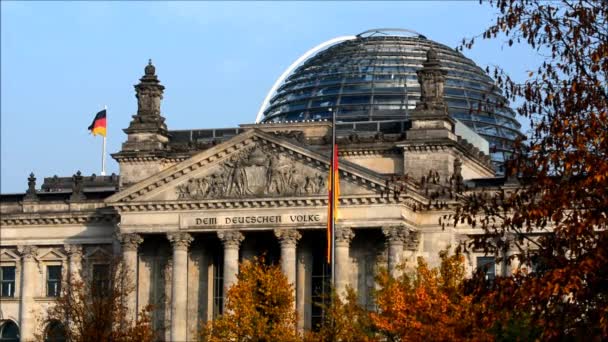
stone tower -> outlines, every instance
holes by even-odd
[[[156,69],[150,60],[144,70],[144,74],[140,79],[140,83],[134,86],[138,105],[137,111],[129,125],[124,131],[127,135],[127,139],[122,145],[121,151],[111,156],[120,164],[120,186],[124,187],[146,178],[162,169],[162,157],[169,139],[165,119],[161,113],[161,103],[165,87],[161,85],[156,74]]]

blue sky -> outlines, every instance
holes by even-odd
[[[314,46],[336,36],[356,34],[371,28],[386,27],[408,28],[420,32],[430,39],[455,47],[463,38],[478,35],[493,19],[494,10],[475,1],[450,2],[89,2],[13,2],[1,1],[1,61],[0,120],[1,158],[0,189],[2,193],[23,192],[27,187],[27,177],[33,170],[41,186],[42,178],[56,175],[69,176],[79,170],[88,175],[100,171],[101,138],[91,137],[86,129],[97,111],[108,105],[108,152],[116,153],[127,136],[123,133],[136,109],[133,85],[137,83],[149,58],[153,60],[162,84],[166,87],[162,109],[169,129],[233,127],[241,123],[253,123],[260,104],[277,77],[299,56]],[[482,66],[501,65],[516,79],[523,79],[537,57],[527,48],[508,48],[502,41],[482,41],[464,54]],[[118,173],[118,164],[108,156],[108,171]]]

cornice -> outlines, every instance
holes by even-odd
[[[138,202],[123,202],[113,203],[114,208],[121,213],[129,212],[176,211],[199,210],[229,209],[270,208],[291,208],[314,207],[327,207],[328,203],[328,199],[324,196],[318,196],[314,197],[292,197],[286,198],[282,197],[272,198],[238,199],[207,200],[191,201]],[[339,205],[343,207],[396,204],[400,204],[412,209],[418,205],[428,203],[425,201],[418,201],[408,196],[403,196],[395,198],[394,196],[366,195],[360,196],[347,196],[341,197]]]
[[[30,226],[43,225],[58,225],[102,223],[114,223],[118,222],[118,216],[115,214],[109,214],[71,213],[69,214],[39,215],[31,214],[12,215],[7,217],[5,216],[0,219],[0,225],[4,227],[9,226],[25,226],[32,225]]]

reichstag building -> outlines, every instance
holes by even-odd
[[[154,304],[153,323],[167,341],[194,340],[199,322],[210,320],[222,312],[226,289],[235,282],[240,262],[262,254],[280,266],[294,287],[299,329],[309,329],[321,320],[322,312],[314,304],[327,289],[330,270],[326,263],[327,182],[332,136],[331,116],[335,113],[339,158],[340,192],[335,251],[336,288],[340,294],[348,285],[357,290],[362,305],[373,308],[374,273],[382,266],[397,274],[400,262],[412,266],[420,255],[436,266],[440,249],[456,245],[482,232],[466,225],[442,228],[438,218],[450,213],[463,194],[483,186],[512,187],[517,185],[501,177],[501,168],[514,140],[521,135],[515,116],[491,78],[471,60],[455,50],[409,30],[376,29],[355,36],[337,37],[312,49],[294,63],[273,86],[258,113],[252,107],[252,122],[225,129],[171,130],[165,122],[161,104],[164,90],[155,67],[150,61],[134,90],[138,109],[125,131],[126,137],[120,150],[111,155],[120,167],[120,175],[101,176],[80,174],[48,177],[24,176],[24,193],[1,195],[1,264],[0,341],[28,341],[49,329],[35,319],[58,296],[62,278],[101,271],[114,254],[122,257],[126,267],[135,275],[136,291],[127,299],[132,316],[148,304]],[[470,250],[466,256],[467,273],[486,263],[488,275],[510,273],[512,266],[496,264],[480,251]]]

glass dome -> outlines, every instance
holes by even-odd
[[[404,30],[386,32],[381,29],[365,32],[321,51],[306,60],[286,78],[269,101],[263,112],[261,122],[273,122],[330,119],[332,110],[336,111],[337,120],[343,122],[377,121],[406,119],[420,97],[420,89],[415,72],[421,68],[428,49],[435,48],[443,70],[447,71],[444,96],[450,114],[488,140],[491,148],[491,159],[500,166],[508,154],[514,139],[520,135],[520,126],[506,100],[489,76],[472,61],[453,49],[417,34],[403,35]]]

